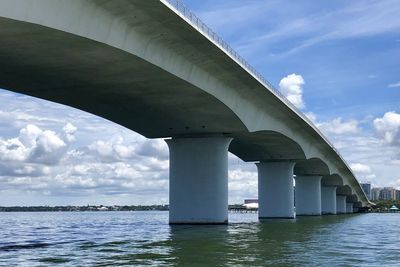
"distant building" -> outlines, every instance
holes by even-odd
[[[400,200],[400,190],[396,190],[396,200]]]
[[[361,183],[361,186],[363,190],[368,198],[369,199],[371,199],[372,198],[371,193],[371,183],[369,182],[364,182],[366,183]]]
[[[245,209],[258,209],[259,205],[258,204],[258,199],[245,199],[244,202],[243,206],[247,208]]]
[[[371,191],[371,199],[374,200],[379,200],[380,192],[383,189],[381,188],[372,188]]]
[[[385,187],[381,189],[379,195],[379,200],[395,200],[396,198],[396,189],[395,189],[391,187]]]

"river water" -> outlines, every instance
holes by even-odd
[[[230,224],[220,226],[168,226],[168,212],[152,211],[142,212],[82,212],[0,213],[0,266],[7,266],[155,266],[400,266],[400,214],[362,214],[298,218],[294,220],[271,220],[260,223],[257,219],[257,214],[229,214]]]

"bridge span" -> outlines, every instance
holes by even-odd
[[[294,201],[297,215],[316,215],[352,212],[371,204],[350,168],[332,145],[315,126],[227,44],[176,0],[116,0],[110,1],[88,0],[0,0],[0,87],[9,90],[71,106],[105,118],[150,138],[166,138],[170,153],[170,223],[226,223],[228,214],[228,150],[245,161],[256,163],[258,168],[259,218],[294,218]],[[294,197],[293,176],[296,180],[296,193]]]

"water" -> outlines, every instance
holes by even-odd
[[[138,266],[400,266],[400,214],[363,214],[301,218],[294,220],[275,220],[258,223],[256,214],[230,214],[230,224],[223,226],[168,226],[168,212],[86,212],[24,213],[0,213],[0,266],[119,266],[123,265]]]

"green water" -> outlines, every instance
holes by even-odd
[[[222,226],[168,226],[168,212],[61,212],[57,213],[0,213],[0,266],[194,266],[400,266],[400,214],[362,214],[298,218],[294,220],[273,220],[258,222],[256,214],[230,214],[230,224]]]

